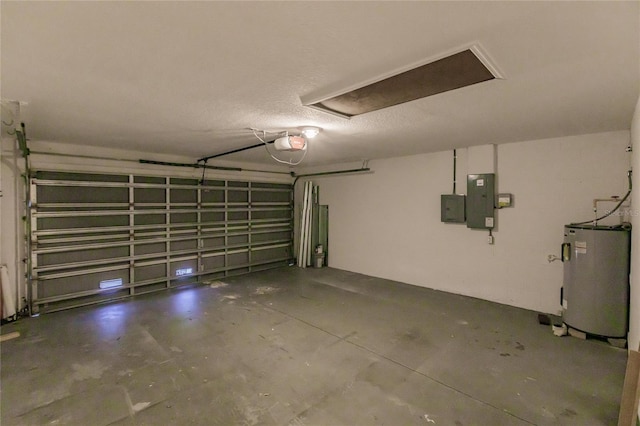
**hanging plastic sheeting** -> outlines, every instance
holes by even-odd
[[[0,268],[0,275],[2,295],[2,319],[15,316],[17,312],[16,309],[16,305],[14,287],[10,281],[9,276],[8,269],[6,265],[2,265]]]

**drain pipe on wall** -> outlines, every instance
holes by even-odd
[[[24,233],[26,241],[25,250],[25,271],[27,287],[26,308],[31,316],[31,300],[33,280],[32,273],[32,260],[31,251],[32,247],[31,236],[32,229],[31,208],[31,199],[32,195],[31,178],[30,151],[27,145],[26,130],[25,123],[21,121],[21,132],[16,132],[20,150],[23,156],[25,165],[24,177],[25,193],[25,204]],[[18,307],[20,307],[20,301],[18,301]]]
[[[457,150],[453,148],[453,189],[452,194],[456,195],[457,171]]]

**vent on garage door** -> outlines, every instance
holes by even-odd
[[[30,300],[33,312],[45,312],[125,297],[137,294],[186,285],[226,276],[286,265],[292,257],[292,187],[288,184],[219,180],[209,180],[200,184],[197,179],[127,175],[91,174],[38,171],[32,179],[31,203],[32,239],[31,293]]]

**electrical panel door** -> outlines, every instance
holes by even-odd
[[[495,174],[471,174],[467,176],[466,222],[468,228],[481,229],[490,229],[494,228],[495,215],[494,211],[495,207]]]
[[[443,194],[441,197],[441,221],[448,223],[465,223],[465,196],[456,194]]]

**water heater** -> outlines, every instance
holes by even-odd
[[[565,225],[564,230],[564,242],[562,246],[562,259],[564,266],[562,301],[563,311],[563,321],[572,328],[590,334],[611,338],[626,338],[628,330],[629,300],[630,242],[630,226]]]

